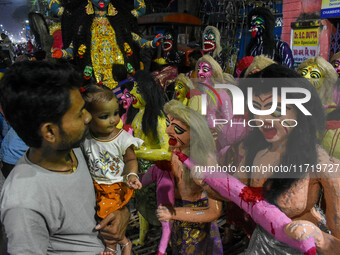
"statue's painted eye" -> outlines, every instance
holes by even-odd
[[[174,128],[175,133],[180,135],[181,134],[182,134],[187,131],[185,130],[179,126],[177,125],[175,125]]]
[[[282,116],[281,114],[281,110],[280,109],[276,109],[271,115],[274,117],[278,118]]]
[[[302,70],[301,73],[301,74],[304,78],[308,73],[309,72],[307,68],[306,68]]]
[[[166,118],[166,126],[168,127],[170,124],[170,122],[168,118]]]
[[[320,73],[316,71],[312,71],[310,75],[310,77],[314,79],[318,79],[321,78],[321,74]]]
[[[209,34],[209,39],[211,40],[215,40],[215,38],[214,34]]]

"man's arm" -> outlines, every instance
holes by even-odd
[[[20,254],[31,255],[46,255],[48,247],[49,241],[49,233],[47,228],[46,223],[42,215],[32,210],[23,208],[13,208],[2,212],[2,220],[8,240],[8,253],[12,255]]]

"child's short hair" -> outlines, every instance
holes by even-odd
[[[115,95],[112,91],[112,90],[107,87],[103,85],[92,84],[84,87],[85,91],[82,94],[84,100],[86,104],[86,108],[87,110],[91,110],[91,106],[95,103],[99,103],[108,102],[112,100],[113,99],[117,99]]]

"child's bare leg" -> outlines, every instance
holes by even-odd
[[[131,253],[132,248],[132,244],[130,240],[125,236],[122,241],[119,242],[119,243],[121,247],[121,255],[130,255]]]
[[[108,251],[103,251],[105,252],[100,252],[100,255],[114,255],[117,253],[110,251],[106,252]]]
[[[106,244],[106,247],[104,252],[102,253],[99,254],[101,255],[116,255],[118,251],[117,250],[117,244]]]

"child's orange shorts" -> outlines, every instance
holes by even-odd
[[[101,219],[105,218],[108,214],[117,210],[121,208],[126,205],[131,198],[133,194],[133,190],[128,187],[126,183],[121,182],[109,185],[107,184],[99,184],[95,181],[93,181],[96,193],[97,209],[97,214]]]

